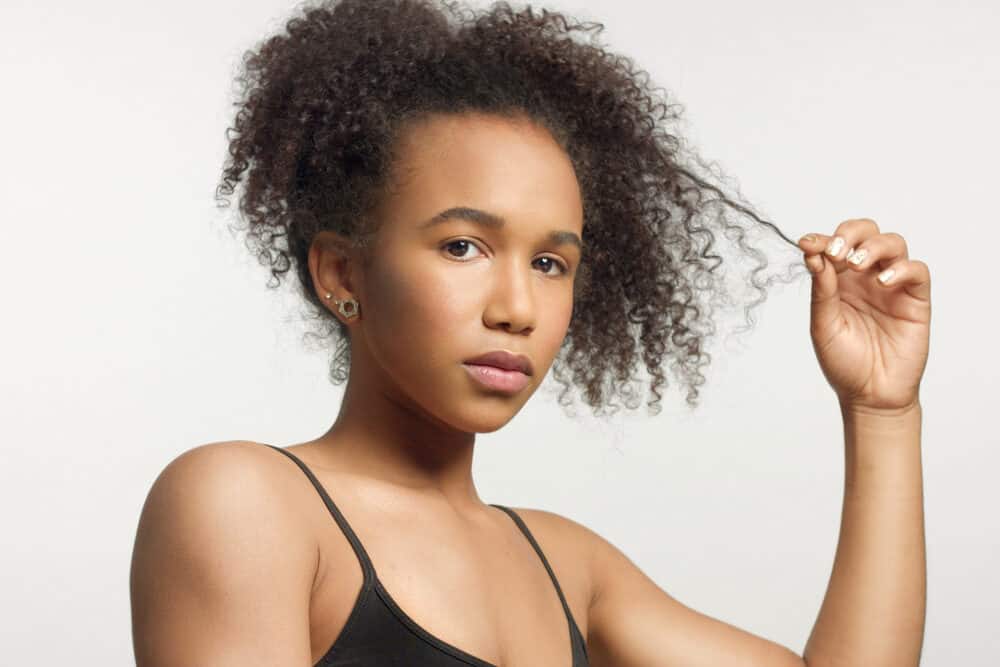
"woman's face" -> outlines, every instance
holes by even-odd
[[[578,183],[570,160],[546,130],[529,122],[482,115],[437,115],[411,126],[401,141],[394,184],[378,213],[382,225],[374,250],[374,260],[354,287],[361,306],[361,320],[352,329],[352,372],[372,373],[380,389],[462,432],[491,432],[501,427],[513,417],[542,382],[566,334],[573,308],[573,283],[582,253],[573,240],[582,237],[583,211]],[[527,356],[534,368],[526,387],[512,394],[491,389],[474,380],[463,361],[497,349]],[[428,225],[441,212],[462,207],[482,214],[456,212]],[[504,224],[477,224],[476,217],[502,219]]]

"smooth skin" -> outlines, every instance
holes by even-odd
[[[500,667],[546,667],[571,664],[568,629],[557,595],[538,557],[508,516],[480,500],[471,474],[475,435],[495,431],[511,420],[540,385],[562,343],[572,314],[572,289],[581,250],[566,237],[582,235],[582,202],[572,163],[547,132],[529,121],[471,114],[433,116],[411,127],[402,139],[397,178],[378,213],[384,221],[373,266],[364,267],[334,233],[322,233],[310,248],[309,265],[316,293],[359,300],[362,314],[349,320],[330,307],[351,329],[352,368],[339,413],[325,435],[287,448],[309,465],[355,529],[387,591],[413,619],[439,639]],[[811,332],[822,370],[838,395],[845,419],[846,485],[841,537],[829,589],[804,655],[696,611],[671,597],[615,546],[583,525],[552,512],[516,507],[545,552],[587,643],[591,666],[600,667],[696,666],[917,665],[922,636],[925,593],[917,390],[927,352],[930,283],[925,264],[909,260],[901,236],[880,233],[872,220],[850,220],[834,232],[870,254],[860,267],[823,254],[830,236],[799,241],[813,276]],[[258,443],[235,441],[196,446],[171,461],[153,483],[138,523],[130,579],[137,666],[314,665],[337,638],[358,595],[362,573],[357,558],[305,476],[288,458]],[[513,397],[474,384],[460,364],[468,358],[497,348],[527,355],[535,366],[528,388]],[[478,224],[466,214],[426,228],[423,223],[453,206],[477,209],[507,220],[503,226]],[[891,265],[898,274],[888,286],[879,284],[873,274]]]

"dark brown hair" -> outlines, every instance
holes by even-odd
[[[715,332],[712,305],[732,297],[717,271],[724,259],[713,251],[713,223],[747,255],[759,261],[745,283],[761,296],[745,307],[746,320],[770,283],[758,275],[767,264],[763,252],[746,243],[746,230],[725,216],[734,212],[751,218],[797,248],[796,244],[737,197],[728,197],[712,180],[715,175],[679,135],[667,132],[666,123],[680,119],[681,109],[626,57],[608,52],[596,40],[604,25],[579,21],[549,10],[517,9],[502,1],[478,12],[443,0],[344,0],[305,7],[276,34],[245,54],[238,78],[242,90],[233,124],[227,131],[229,153],[215,197],[225,207],[242,178],[246,179],[239,201],[248,246],[272,274],[267,286],[276,288],[292,266],[321,336],[335,342],[329,377],[336,384],[346,381],[351,356],[347,328],[321,304],[313,288],[306,257],[316,232],[330,229],[349,238],[368,260],[379,222],[371,215],[389,182],[397,138],[408,122],[435,113],[475,112],[531,119],[551,132],[573,162],[584,202],[583,257],[574,285],[574,312],[552,374],[563,387],[558,400],[565,408],[570,381],[582,389],[584,400],[600,416],[605,405],[616,412],[615,395],[623,396],[629,409],[638,407],[632,383],[640,358],[651,378],[649,413],[660,412],[661,387],[668,384],[662,365],[667,357],[688,388],[687,403],[695,407],[709,357],[704,341]]]

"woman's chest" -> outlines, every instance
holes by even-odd
[[[373,566],[378,580],[397,616],[402,615],[432,638],[490,664],[520,667],[572,665],[570,625],[557,591],[539,555],[511,518],[495,507],[496,520],[471,527],[460,522],[418,513],[399,518],[366,511],[362,504],[343,499],[338,503]],[[310,605],[310,634],[315,664],[339,638],[362,596],[364,579],[361,562],[348,539],[330,517],[319,531],[319,568]],[[544,515],[527,510],[518,510],[552,569],[578,629],[586,638],[589,591],[584,561],[575,550],[576,545],[565,544]],[[371,593],[366,604],[383,604]]]

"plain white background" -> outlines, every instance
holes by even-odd
[[[136,522],[148,489],[165,464],[187,449],[216,440],[247,439],[285,445],[316,437],[332,423],[343,390],[326,381],[327,357],[302,347],[298,305],[289,291],[267,291],[266,273],[227,230],[212,198],[223,160],[236,63],[242,51],[278,28],[294,7],[281,0],[50,3],[8,2],[0,14],[3,96],[0,112],[3,311],[0,382],[2,418],[0,601],[3,664],[128,665],[132,660],[128,576]],[[995,665],[1000,655],[998,549],[997,324],[997,156],[1000,152],[1000,7],[994,2],[730,2],[668,3],[575,1],[544,5],[605,23],[604,43],[631,56],[685,107],[686,137],[737,182],[743,195],[794,239],[810,231],[829,233],[844,219],[866,216],[907,239],[911,256],[929,263],[933,285],[931,352],[921,391],[929,597],[923,665]],[[692,415],[672,388],[658,417],[623,412],[605,424],[582,408],[573,420],[542,390],[504,430],[479,437],[474,472],[484,501],[549,509],[586,524],[619,546],[663,588],[688,605],[801,652],[825,592],[838,536],[843,478],[843,440],[837,401],[818,368],[808,335],[808,275],[755,309],[756,329],[714,352],[701,407]]]

